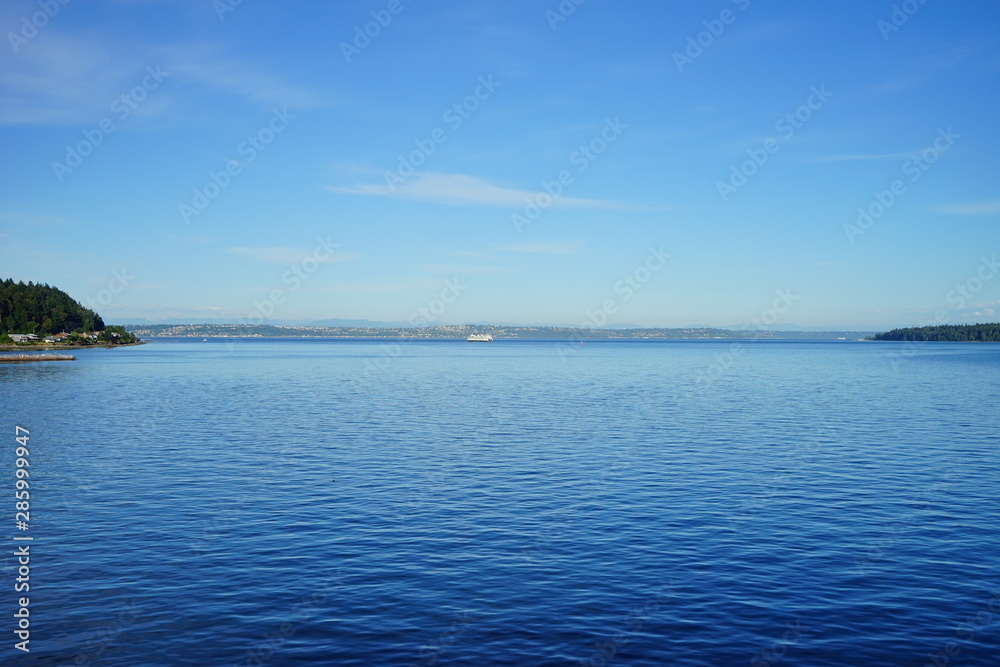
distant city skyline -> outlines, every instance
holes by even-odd
[[[405,0],[293,4],[179,1],[46,3],[13,0],[0,7],[0,144],[6,159],[0,163],[0,277],[51,284],[100,313],[106,322],[301,322],[336,319],[425,324],[509,323],[581,326],[730,327],[757,322],[772,328],[860,330],[1000,321],[1000,134],[994,117],[998,95],[1000,6],[966,1],[935,3],[712,0],[694,3],[412,2]]]

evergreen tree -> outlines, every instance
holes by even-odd
[[[986,323],[984,324],[962,325],[943,325],[914,328],[907,328],[895,329],[888,332],[875,335],[869,339],[878,341],[967,342],[1000,342],[1000,323]]]
[[[84,307],[64,292],[45,284],[14,282],[11,278],[0,282],[0,333],[33,333],[40,336],[63,332],[102,331],[105,327],[104,322],[98,314]]]

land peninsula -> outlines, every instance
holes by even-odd
[[[940,342],[1000,342],[1000,323],[986,323],[982,324],[962,325],[942,325],[895,329],[888,332],[877,334],[869,339],[876,341],[917,341]]]
[[[100,315],[80,304],[63,291],[45,284],[23,283],[7,279],[0,283],[0,351],[25,352],[76,349],[88,347],[108,347],[141,344],[141,340],[122,326],[106,326]]]

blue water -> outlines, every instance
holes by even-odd
[[[241,339],[155,342],[141,347],[79,351],[75,362],[0,365],[4,538],[0,662],[6,664],[103,665],[1000,665],[1000,345],[813,342],[498,341],[493,343]],[[14,560],[14,425],[31,430],[31,654],[14,651]]]

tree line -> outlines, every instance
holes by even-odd
[[[33,333],[41,336],[64,332],[102,332],[105,328],[105,323],[97,313],[84,307],[63,291],[45,284],[15,282],[11,279],[6,279],[0,285],[0,334],[15,333],[29,334]]]
[[[962,325],[942,325],[896,329],[873,336],[868,340],[885,341],[939,341],[962,342],[1000,342],[1000,323],[986,323],[984,324]]]

